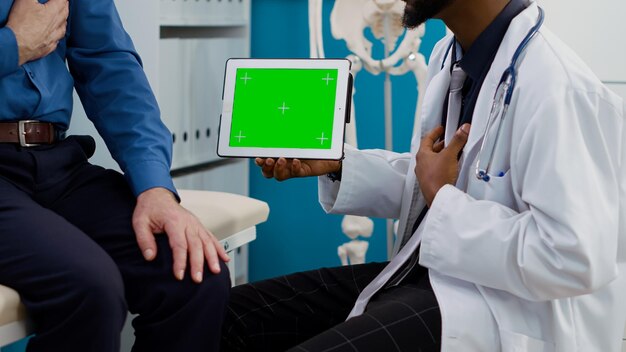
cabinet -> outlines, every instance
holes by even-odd
[[[249,18],[250,8],[248,0],[160,0],[161,7],[160,12],[160,24],[164,26],[247,26],[249,22]]]
[[[160,0],[158,15],[159,32],[158,49],[158,100],[161,108],[163,120],[172,133],[173,145],[173,158],[172,167],[176,188],[220,191],[248,195],[249,173],[247,160],[224,161],[219,158],[216,153],[218,130],[226,59],[233,57],[248,57],[250,48],[250,0]],[[235,283],[247,282],[247,248],[243,247],[234,253],[231,268],[235,273]]]
[[[174,144],[173,170],[178,170],[218,161],[216,150],[225,62],[230,57],[249,57],[249,41],[250,5],[249,0],[161,0],[159,14],[160,39],[158,56],[159,90],[158,98],[162,109],[163,120],[172,132]]]

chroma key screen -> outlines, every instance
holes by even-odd
[[[237,68],[229,146],[233,147],[324,149],[331,149],[333,122],[337,89],[338,69],[290,69],[258,68]]]

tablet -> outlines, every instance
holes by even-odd
[[[352,80],[350,73],[350,61],[346,59],[229,59],[226,64],[222,111],[219,130],[217,154],[222,157],[279,157],[309,159],[331,159],[338,160],[343,158],[344,134],[346,124],[350,115]]]

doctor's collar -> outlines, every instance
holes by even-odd
[[[511,0],[498,15],[476,39],[466,52],[465,52],[455,37],[456,49],[452,54],[453,63],[459,61],[460,66],[468,75],[473,80],[479,80],[486,74],[490,67],[509,28],[511,22],[516,17],[530,5],[530,1],[526,0]]]

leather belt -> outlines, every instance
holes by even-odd
[[[31,147],[46,144],[51,144],[56,142],[57,136],[54,125],[48,122],[42,122],[34,120],[20,120],[22,121],[8,122],[0,122],[0,143],[13,143],[18,144],[24,147]]]

